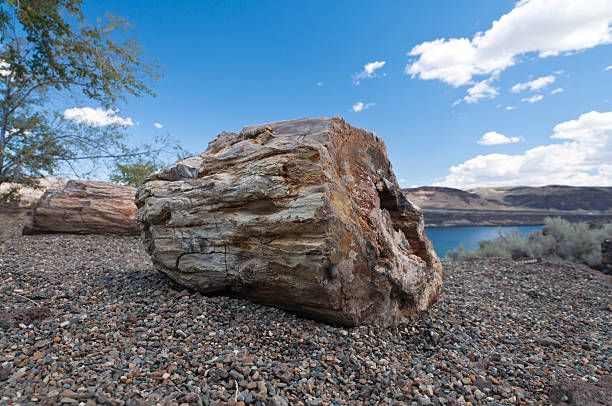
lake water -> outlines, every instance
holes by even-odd
[[[478,248],[478,242],[485,240],[491,240],[497,237],[499,228],[503,231],[517,229],[522,233],[527,234],[536,230],[541,230],[542,226],[505,226],[501,227],[493,226],[472,226],[468,227],[426,227],[426,234],[433,243],[436,252],[440,258],[444,258],[449,251],[456,249],[463,243],[465,249],[468,250]]]

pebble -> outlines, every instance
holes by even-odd
[[[610,305],[612,298],[610,278],[585,273],[584,268],[569,264],[546,262],[527,266],[500,259],[445,262],[445,287],[437,304],[417,322],[391,328],[330,326],[236,298],[203,296],[183,289],[155,271],[138,237],[49,235],[24,237],[16,233],[0,244],[0,274],[4,275],[0,298],[0,404],[157,404],[184,405],[247,404],[260,406],[369,404],[425,405],[550,404],[548,394],[557,381],[596,382],[610,375],[612,346],[609,336]],[[37,306],[9,292],[13,291],[34,301],[49,312],[33,320],[14,319],[18,313]]]

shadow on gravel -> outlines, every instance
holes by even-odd
[[[8,329],[19,323],[27,325],[31,324],[32,321],[37,320],[42,320],[52,315],[51,310],[45,307],[30,307],[25,309],[0,312],[0,328],[4,329]]]
[[[612,405],[612,376],[605,376],[595,383],[590,383],[578,381],[560,384],[555,384],[551,389],[549,395],[550,400],[553,405],[566,406],[564,405],[589,406]]]

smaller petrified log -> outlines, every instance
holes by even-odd
[[[140,233],[137,221],[137,209],[134,203],[136,189],[132,187],[122,186],[107,182],[93,181],[80,181],[70,180],[62,190],[50,189],[45,192],[32,211],[32,216],[23,228],[23,234],[54,233],[98,234],[112,234],[135,235]]]

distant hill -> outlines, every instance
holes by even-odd
[[[402,189],[407,197],[422,208],[425,214],[425,221],[427,226],[492,225],[520,225],[541,224],[546,216],[560,216],[574,221],[595,220],[612,221],[612,187],[579,187],[552,185],[539,187],[515,187],[481,188],[465,190],[443,187],[430,186],[406,189]]]

